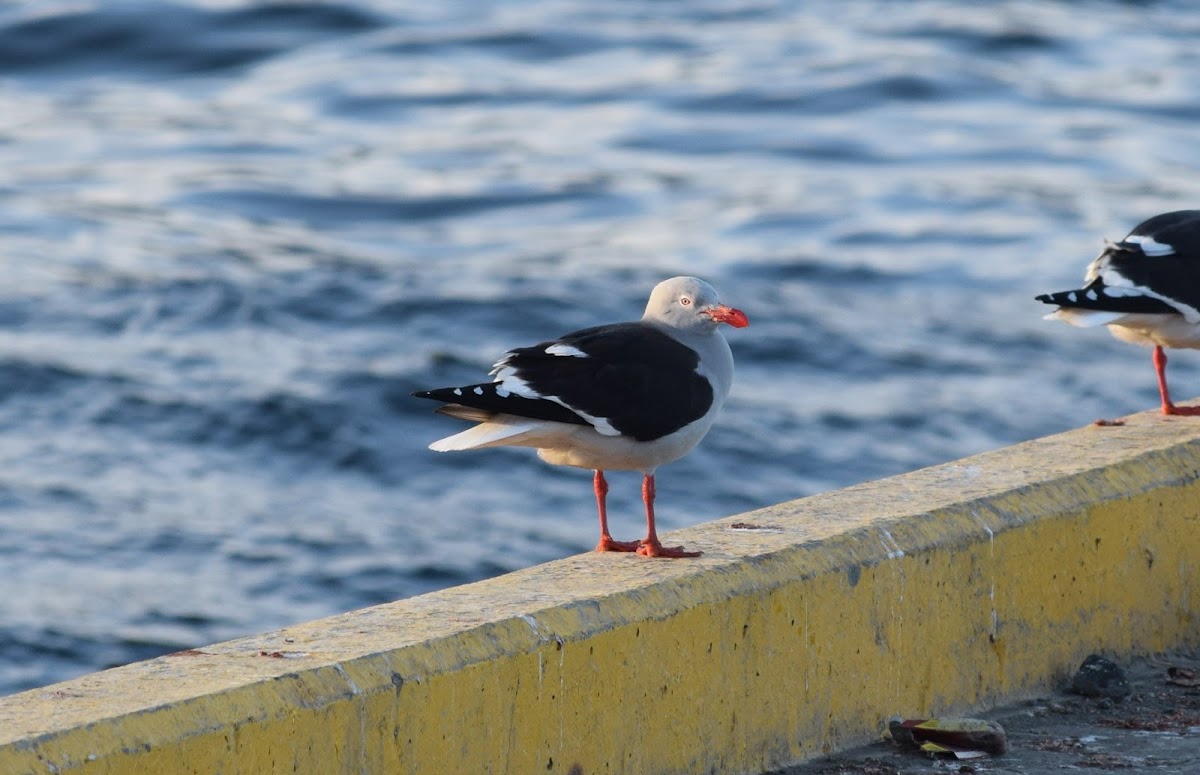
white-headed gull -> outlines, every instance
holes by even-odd
[[[1200,210],[1180,210],[1157,215],[1141,223],[1119,242],[1107,243],[1103,251],[1087,268],[1084,288],[1038,296],[1037,300],[1060,307],[1045,317],[1084,327],[1106,325],[1117,339],[1153,347],[1153,361],[1157,375],[1163,414],[1199,415],[1200,407],[1180,407],[1171,402],[1165,374],[1167,358],[1162,348],[1200,348]]]
[[[413,395],[445,402],[437,412],[479,424],[429,445],[436,452],[502,446],[534,447],[547,463],[592,469],[601,529],[596,551],[634,551],[648,557],[697,557],[700,553],[662,545],[657,536],[654,513],[655,469],[686,454],[706,435],[729,392],[733,376],[733,358],[718,325],[748,326],[745,313],[720,303],[713,286],[694,277],[676,277],[660,283],[653,289],[641,320],[587,328],[533,346],[510,350],[492,369],[493,382],[418,392]],[[647,533],[642,541],[615,541],[607,526],[605,470],[642,471]]]

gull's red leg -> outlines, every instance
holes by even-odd
[[[1153,356],[1153,361],[1156,371],[1160,393],[1162,414],[1167,415],[1200,415],[1200,407],[1178,407],[1171,401],[1167,384],[1165,371],[1168,359],[1162,347],[1155,346]]]
[[[606,498],[608,491],[608,486],[602,470],[596,469],[594,476],[594,487],[598,508],[600,528],[600,539],[594,550],[600,552],[610,551],[625,552],[632,552],[638,549],[640,542],[634,541],[616,541],[611,537],[607,523]]]
[[[644,476],[642,491],[646,510],[647,526],[647,535],[637,550],[637,554],[648,557],[665,557],[672,558],[701,557],[702,551],[685,551],[682,546],[670,547],[664,547],[657,537],[653,504],[655,497],[655,481],[652,473]]]
[[[1167,356],[1161,346],[1155,346],[1153,353],[1153,361],[1156,371],[1160,393],[1162,410],[1162,414],[1170,414],[1173,407],[1169,394],[1165,373],[1165,369],[1167,362]]]

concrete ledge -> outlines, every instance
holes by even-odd
[[[701,525],[674,536],[707,552],[696,561],[648,561],[626,555],[580,555],[479,583],[127,666],[0,699],[0,773],[445,773],[756,773],[877,737],[888,715],[954,712],[1032,694],[1065,677],[1088,652],[1149,653],[1200,644],[1194,601],[1200,599],[1200,420],[1146,414],[1130,417],[1125,427],[1090,427],[943,465]]]

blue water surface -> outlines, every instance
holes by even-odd
[[[524,449],[437,456],[424,445],[459,428],[409,391],[478,380],[503,351],[588,325],[637,317],[653,284],[681,272],[707,277],[753,324],[728,334],[738,363],[737,383],[720,421],[699,450],[659,472],[660,522],[669,529],[921,467],[1156,405],[1149,354],[1105,335],[1042,321],[1035,293],[1072,288],[1102,244],[1158,211],[1200,206],[1200,5],[1185,2],[729,1],[325,2],[94,2],[30,0],[0,7],[0,568],[0,693],[30,688],[109,666],[486,577],[589,549],[597,537],[588,472],[545,467]],[[619,538],[642,533],[636,475],[613,475],[612,522]],[[1200,354],[1178,353],[1170,372],[1178,397],[1200,394]]]

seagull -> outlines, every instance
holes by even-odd
[[[434,411],[478,424],[428,445],[438,452],[505,446],[533,447],[546,463],[592,469],[601,535],[595,551],[635,552],[646,557],[697,557],[701,552],[662,545],[657,535],[654,511],[656,469],[683,456],[699,443],[711,427],[731,388],[734,367],[731,351],[718,326],[746,327],[749,319],[743,312],[720,303],[716,290],[704,280],[683,276],[664,280],[653,289],[641,320],[587,328],[532,346],[513,349],[496,362],[490,374],[492,382],[414,392],[414,396],[444,402]],[[641,541],[616,541],[608,531],[605,470],[640,471],[648,532]]]
[[[1086,285],[1080,289],[1036,296],[1037,301],[1058,305],[1058,309],[1044,317],[1083,327],[1106,326],[1117,339],[1152,347],[1163,415],[1200,415],[1200,406],[1176,406],[1171,400],[1165,374],[1167,359],[1164,348],[1200,348],[1200,210],[1180,210],[1157,215],[1139,224],[1118,243],[1107,242],[1101,254],[1089,264],[1085,277]]]

